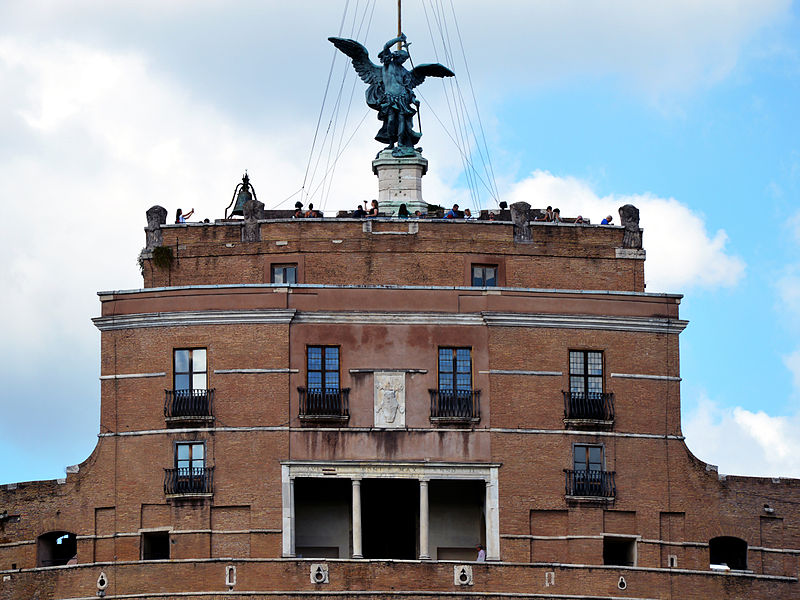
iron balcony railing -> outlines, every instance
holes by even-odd
[[[182,467],[178,468],[165,469],[164,490],[165,494],[173,496],[178,495],[211,494],[213,489],[213,467]]]
[[[345,420],[349,418],[349,396],[350,388],[330,389],[308,388],[298,387],[299,397],[299,417],[306,419],[332,419]]]
[[[164,413],[166,418],[171,419],[179,419],[183,418],[196,419],[209,418],[213,416],[213,409],[214,389],[206,390],[165,390],[165,396]]]
[[[615,472],[611,472],[594,470],[565,470],[566,482],[566,496],[592,497],[611,498],[616,497],[615,476]]]
[[[588,396],[585,392],[563,391],[564,403],[564,411],[565,419],[607,421],[614,421],[614,393],[589,392]]]
[[[481,416],[480,409],[480,390],[457,390],[429,389],[431,404],[431,419],[462,421],[479,421]]]

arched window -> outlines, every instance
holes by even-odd
[[[728,536],[718,536],[709,541],[710,565],[724,565],[733,570],[747,570],[747,542],[740,538]]]
[[[74,533],[62,531],[54,531],[40,535],[37,539],[37,566],[55,566],[66,565],[69,561],[77,556],[77,547],[76,536]]]

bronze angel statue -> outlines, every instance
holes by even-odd
[[[328,38],[335,47],[352,59],[353,66],[362,80],[369,85],[366,94],[367,105],[378,112],[378,119],[384,122],[374,139],[387,145],[395,157],[415,156],[414,145],[419,141],[421,134],[413,129],[413,118],[419,108],[419,102],[412,90],[422,83],[426,77],[452,77],[455,73],[439,63],[418,65],[409,71],[402,65],[409,57],[405,34],[399,36],[387,42],[378,56],[381,62],[380,66],[373,63],[370,59],[367,49],[356,40],[332,37]],[[402,43],[406,49],[392,51],[391,47],[397,43]]]

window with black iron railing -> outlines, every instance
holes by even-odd
[[[166,495],[172,496],[205,494],[211,494],[213,489],[213,467],[206,466],[205,455],[205,444],[201,442],[180,442],[175,445],[175,467],[165,469],[164,490]]]
[[[614,393],[608,392],[563,391],[564,403],[564,418],[568,420],[588,420],[595,421],[610,422],[614,420]]]
[[[438,352],[438,388],[429,390],[431,402],[431,419],[442,421],[480,421],[480,390],[473,389],[472,378],[471,347],[439,347]]]
[[[566,482],[566,495],[573,497],[585,497],[612,498],[616,497],[615,476],[614,472],[585,469],[579,470],[565,470]]]
[[[164,410],[165,418],[169,420],[201,420],[210,419],[213,415],[213,404],[215,389],[180,389],[178,390],[165,390],[165,401]]]
[[[565,470],[566,482],[566,496],[583,497],[612,498],[616,495],[614,472],[606,471],[604,467],[604,448],[600,445],[575,444],[573,448],[573,469]]]
[[[175,467],[177,468],[165,469],[164,490],[165,494],[171,496],[205,494],[211,494],[213,490],[213,467]]]
[[[310,388],[298,387],[299,399],[299,415],[301,419],[324,419],[345,420],[349,418],[349,396],[350,388],[338,388],[334,389]]]
[[[480,421],[480,390],[465,390],[429,389],[431,405],[431,420]]]

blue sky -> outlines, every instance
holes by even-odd
[[[682,316],[692,322],[681,337],[683,426],[691,450],[726,473],[800,477],[800,117],[800,8],[789,0],[546,1],[405,0],[405,27],[416,63],[440,60],[453,67],[466,94],[471,76],[501,199],[559,206],[566,215],[582,214],[596,221],[628,201],[641,209],[649,291],[683,292]],[[334,50],[325,39],[340,32],[357,37],[375,54],[395,32],[394,0],[373,0],[273,2],[42,0],[0,4],[0,194],[5,215],[0,227],[7,254],[0,268],[4,294],[0,308],[1,357],[0,483],[61,476],[65,466],[85,460],[95,443],[99,416],[99,336],[89,319],[99,313],[96,291],[140,287],[136,256],[143,243],[144,211],[152,204],[197,209],[196,217],[220,218],[243,169],[248,168],[261,201],[275,207],[301,188]],[[325,191],[311,200],[330,211],[376,196],[369,162],[376,151],[374,114],[364,121],[363,86],[337,56],[331,79],[334,92],[342,84],[343,106],[335,123],[330,119],[334,95],[325,103],[322,140],[329,121],[342,140],[354,135],[329,178],[317,176],[306,184]],[[491,206],[492,198],[471,198],[458,152],[445,130],[452,126],[443,85],[430,79],[422,86],[425,154],[431,164],[423,189],[428,202]],[[444,55],[424,16],[441,9],[451,26],[454,6],[467,57]]]

